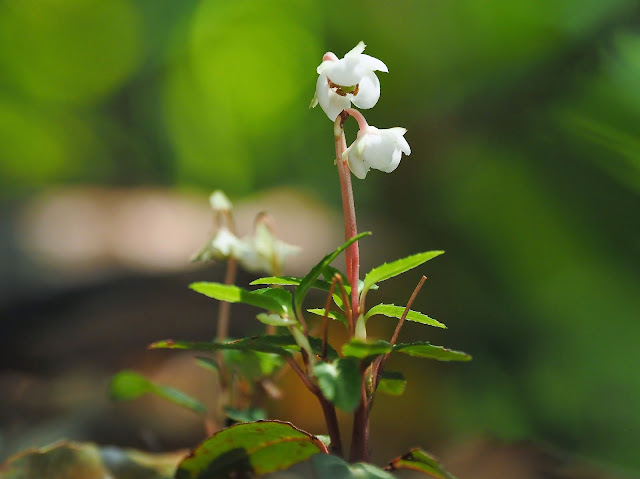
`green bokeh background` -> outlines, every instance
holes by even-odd
[[[155,185],[206,192],[219,187],[235,198],[276,186],[301,187],[339,210],[339,190],[332,164],[331,124],[320,110],[307,110],[316,80],[315,69],[326,50],[342,55],[363,39],[368,52],[386,62],[391,73],[380,75],[383,96],[366,117],[376,127],[405,126],[412,153],[391,176],[373,171],[365,181],[354,180],[357,207],[373,230],[381,223],[403,238],[383,260],[426,249],[447,249],[447,255],[430,269],[429,291],[417,306],[451,327],[434,337],[411,327],[408,332],[468,351],[475,357],[472,364],[415,370],[408,376],[424,396],[401,408],[435,407],[441,412],[439,432],[453,440],[484,432],[506,439],[534,438],[606,462],[640,471],[640,239],[640,7],[635,0],[454,0],[316,2],[309,0],[180,0],[5,0],[0,3],[0,201],[6,205],[56,184]],[[437,378],[437,388],[419,384],[426,371]],[[412,287],[413,278],[397,286],[402,295]],[[377,415],[375,421],[394,421]]]

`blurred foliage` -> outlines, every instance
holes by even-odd
[[[341,55],[364,39],[370,53],[386,62],[393,75],[381,74],[382,100],[366,117],[377,127],[405,126],[413,152],[392,176],[375,173],[354,187],[363,230],[387,224],[404,233],[387,259],[431,248],[447,248],[445,260],[435,266],[425,295],[431,307],[415,306],[450,325],[446,341],[474,354],[474,363],[453,369],[435,369],[428,372],[447,385],[443,428],[451,435],[485,431],[507,438],[536,437],[594,457],[640,469],[640,413],[640,380],[636,372],[635,341],[640,335],[640,224],[638,220],[640,179],[640,8],[634,0],[543,0],[532,2],[459,0],[357,1],[323,4],[309,0],[185,0],[178,2],[135,0],[4,0],[0,5],[0,196],[6,202],[54,184],[95,183],[110,185],[160,184],[206,191],[219,187],[236,196],[282,184],[304,187],[338,207],[338,186],[332,164],[331,126],[320,112],[306,110],[315,84],[315,68],[327,49]]]

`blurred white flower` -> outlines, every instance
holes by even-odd
[[[212,208],[215,212],[223,211],[227,211],[227,212],[232,210],[232,205],[229,199],[222,190],[215,190],[209,197],[210,204]]]
[[[341,112],[351,106],[351,102],[360,108],[367,109],[372,108],[377,102],[380,96],[380,83],[374,71],[388,72],[387,66],[380,60],[363,53],[365,45],[362,41],[341,59],[331,52],[324,55],[323,62],[316,68],[319,75],[316,86],[316,94],[311,106],[315,107],[318,103],[330,119],[334,121]]]
[[[403,152],[409,156],[411,152],[410,146],[403,136],[407,130],[399,127],[387,129],[380,129],[368,125],[363,129],[359,130],[357,138],[351,146],[344,151],[342,158],[347,164],[352,173],[360,179],[364,179],[371,168],[380,170],[389,173],[395,170],[399,164]]]
[[[220,261],[228,259],[231,256],[235,256],[235,252],[241,240],[234,235],[229,229],[223,226],[219,228],[213,237],[197,254],[192,257],[191,261],[208,261],[215,260]]]
[[[237,258],[240,263],[246,270],[254,272],[265,272],[269,274],[277,275],[282,274],[285,262],[287,256],[298,253],[301,248],[289,244],[277,239],[272,233],[270,229],[263,223],[258,223],[254,235],[249,237],[244,238],[234,245],[233,256]]]

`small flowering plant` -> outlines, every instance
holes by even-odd
[[[333,124],[336,165],[341,188],[346,242],[319,260],[304,277],[283,276],[286,257],[299,250],[277,238],[268,216],[259,214],[252,236],[237,237],[230,201],[218,190],[210,199],[217,227],[215,234],[193,259],[201,261],[227,261],[227,272],[224,283],[196,282],[190,288],[219,302],[216,340],[197,342],[166,340],[155,342],[149,348],[198,351],[197,363],[215,373],[219,387],[214,410],[209,412],[201,402],[166,386],[154,384],[132,371],[121,372],[112,380],[111,393],[116,399],[129,399],[152,392],[203,415],[210,436],[177,466],[176,479],[255,477],[288,469],[286,477],[315,477],[392,478],[394,470],[409,469],[428,477],[453,478],[427,453],[417,448],[389,463],[384,470],[370,464],[369,419],[377,393],[401,395],[407,383],[400,372],[386,370],[389,357],[396,354],[441,361],[469,361],[470,355],[422,341],[400,342],[400,332],[406,320],[444,329],[444,324],[410,308],[427,278],[423,275],[404,305],[371,304],[371,297],[384,281],[418,267],[444,252],[426,251],[386,263],[361,276],[358,242],[371,233],[358,233],[351,175],[364,180],[371,168],[390,173],[397,168],[403,155],[412,153],[402,128],[380,129],[370,125],[354,106],[365,109],[374,107],[380,96],[380,82],[375,72],[389,72],[384,62],[363,53],[366,46],[361,42],[341,59],[329,51],[317,69],[318,77],[312,107],[319,105]],[[326,436],[315,436],[284,422],[267,420],[261,404],[265,396],[281,397],[276,382],[283,369],[290,368],[317,400],[326,424]],[[264,334],[237,339],[228,338],[231,303],[244,303],[258,308],[257,320],[265,324]],[[380,316],[397,319],[395,330],[389,339],[372,338],[367,333],[369,321]],[[336,408],[352,415],[353,427],[348,451],[337,419]],[[267,273],[244,288],[234,284],[238,265],[250,271]],[[358,122],[359,130],[353,143],[347,147],[343,126],[350,116]],[[336,327],[345,329],[348,339],[342,345],[328,344],[328,330]],[[312,307],[307,301],[308,293],[315,288],[327,294],[323,303]],[[332,265],[343,250],[347,259],[344,272]]]

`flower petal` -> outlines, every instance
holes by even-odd
[[[321,74],[317,80],[316,91],[317,100],[324,112],[326,113],[330,120],[334,121],[343,110],[350,107],[351,103],[348,97],[342,97],[329,88],[328,80],[326,75]]]
[[[380,96],[380,84],[376,75],[371,71],[366,73],[359,83],[359,87],[357,95],[353,96],[351,101],[359,108],[368,109],[375,106]]]
[[[385,63],[378,59],[374,57],[370,56],[366,54],[361,54],[359,60],[362,66],[373,71],[380,71],[388,73],[388,68]]]
[[[356,144],[358,141],[357,139],[356,142],[343,153],[343,161],[347,161],[348,166],[350,170],[357,178],[361,179],[365,179],[370,167],[366,164],[361,156],[356,153],[358,149]]]
[[[345,54],[344,58],[360,55],[365,50],[366,46],[363,41],[360,41],[355,47]]]
[[[357,56],[353,56],[348,58],[344,58],[337,61],[331,62],[323,69],[323,73],[327,75],[333,83],[343,86],[354,86],[359,83],[360,80],[365,72],[364,72]]]

